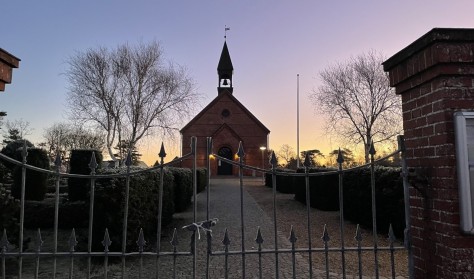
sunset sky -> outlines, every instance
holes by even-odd
[[[234,96],[270,129],[270,149],[278,150],[283,143],[296,148],[296,75],[300,73],[300,150],[319,149],[326,154],[341,144],[323,132],[323,116],[319,115],[307,97],[320,83],[318,73],[326,67],[370,50],[380,51],[388,58],[430,30],[435,27],[453,27],[474,28],[474,0],[444,1],[437,0],[357,1],[319,1],[311,0],[293,1],[271,0],[207,1],[142,1],[92,0],[70,1],[3,1],[0,47],[21,59],[20,68],[13,71],[13,81],[0,96],[0,109],[8,112],[7,120],[22,119],[30,123],[34,133],[28,138],[35,143],[42,142],[43,129],[66,119],[66,101],[67,83],[64,75],[67,58],[75,52],[102,46],[113,48],[119,44],[155,41],[160,42],[166,57],[175,63],[186,66],[197,85],[197,91],[203,95],[200,107],[196,108],[196,114],[217,95],[217,65],[224,40],[224,26],[228,25],[227,41],[234,68]],[[156,160],[162,138],[157,136],[145,140],[140,147],[146,162],[150,164]],[[169,160],[179,153],[179,143],[165,142]]]

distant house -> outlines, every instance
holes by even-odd
[[[12,80],[12,72],[13,68],[18,68],[19,66],[20,59],[16,57],[4,50],[4,49],[0,48],[0,91],[4,91],[5,90],[5,86],[6,84],[10,84]]]
[[[197,137],[197,167],[206,167],[207,162],[206,153],[207,149],[206,142],[206,137],[212,137],[213,143],[213,152],[225,158],[232,160],[237,160],[236,154],[238,150],[239,142],[242,142],[243,147],[245,154],[244,160],[246,164],[258,167],[260,167],[264,164],[267,165],[267,156],[265,156],[262,149],[268,147],[268,138],[270,131],[241,103],[237,99],[233,94],[232,78],[233,74],[233,67],[232,63],[226,42],[225,41],[217,68],[219,81],[218,86],[218,96],[213,100],[185,126],[181,129],[182,143],[182,154],[184,155],[190,152],[191,136]],[[211,161],[211,175],[238,175],[237,168],[223,161],[215,159]],[[183,161],[183,166],[188,167],[192,167],[192,160]],[[249,176],[252,173],[244,173]]]

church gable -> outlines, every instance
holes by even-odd
[[[235,154],[241,142],[245,151],[245,163],[254,166],[264,166],[265,162],[262,150],[268,149],[268,136],[270,132],[251,112],[234,97],[232,77],[233,73],[233,68],[226,42],[224,46],[220,59],[218,67],[218,95],[199,113],[186,125],[180,131],[182,136],[181,153],[186,154],[192,151],[190,145],[192,136],[197,137],[196,154],[195,163],[200,167],[205,167],[209,162],[210,166],[210,173],[213,175],[233,175],[237,173],[237,167],[220,160],[214,160],[207,156],[207,145],[206,138],[211,136],[213,151],[219,156],[231,160],[236,160]],[[182,162],[182,167],[189,167],[193,165],[192,160],[187,159]],[[248,171],[243,174],[248,175],[253,172]]]
[[[229,92],[222,92],[207,106],[181,130],[181,134],[198,133],[200,132],[204,126],[210,126],[204,130],[215,130],[222,125],[226,124],[231,127],[237,134],[241,135],[256,133],[269,133],[268,129],[247,109]],[[209,128],[214,126],[214,129]]]

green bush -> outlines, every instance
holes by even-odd
[[[127,232],[127,246],[129,250],[136,251],[137,247],[136,243],[140,228],[143,228],[144,235],[147,241],[156,239],[160,174],[159,170],[155,170],[136,174],[130,177],[129,200],[129,208]],[[109,228],[108,229],[112,242],[111,250],[120,251],[122,242],[123,220],[125,205],[126,178],[108,178],[106,179],[98,179],[96,183],[94,219],[94,232],[93,241],[95,249],[99,251],[103,250],[101,243],[104,236],[105,228]],[[164,178],[163,200],[162,217],[162,227],[171,222],[174,211],[174,198],[173,187],[174,179],[173,174],[169,171],[164,171]],[[126,168],[103,170],[100,174],[112,174],[126,171]],[[133,168],[132,171],[137,169]]]
[[[276,175],[276,190],[281,193],[294,193],[294,177],[287,174],[290,174],[295,172],[294,170],[278,168],[279,169],[276,169],[277,174]],[[265,185],[268,187],[272,188],[273,186],[273,177],[272,173],[266,173],[265,176]]]
[[[1,231],[0,234],[3,234],[3,230],[6,230],[9,242],[13,245],[18,245],[19,222],[20,208],[20,204],[18,200],[14,200],[10,193],[6,191],[5,185],[2,183],[0,183],[0,227]]]
[[[34,229],[41,228],[41,229],[54,227],[55,199],[51,198],[40,201],[28,201],[25,205],[25,220],[24,222],[25,228]],[[84,228],[88,228],[89,208],[89,204],[84,201],[79,201],[71,202],[60,200],[59,206],[58,227],[61,229]]]
[[[27,148],[35,147],[32,143],[27,140],[16,140],[7,144],[1,151],[1,153],[11,158],[21,162],[22,160],[21,152],[19,153],[16,151],[19,149],[21,150],[24,146],[26,141],[26,144]],[[13,171],[16,165],[12,163],[4,161],[3,164],[8,168]]]
[[[404,200],[403,181],[400,175],[401,169],[399,168],[377,166],[375,170],[376,222],[377,220],[377,231],[383,233],[387,233],[391,223],[396,237],[403,237],[403,231],[405,227]],[[344,177],[344,217],[348,220],[366,227],[372,227],[372,200],[370,176],[370,169],[366,168],[348,172]]]
[[[174,178],[174,197],[175,211],[180,212],[184,211],[191,203],[191,198],[193,195],[193,174],[190,168],[169,168],[168,170],[173,174]]]
[[[311,207],[326,211],[335,211],[339,210],[339,195],[338,174],[328,174],[330,175],[312,176],[309,177],[310,205]],[[305,177],[294,177],[295,186],[294,187],[295,199],[303,203],[306,203],[306,190]],[[307,170],[310,173],[320,173],[334,171],[334,169],[324,168],[312,168]],[[298,169],[297,173],[304,173],[305,169]]]
[[[47,191],[48,175],[47,173],[43,173],[35,170],[26,169],[25,192],[25,200],[43,200]],[[45,150],[37,148],[28,148],[27,153],[27,164],[44,169],[48,170],[50,166],[49,158]],[[12,194],[15,198],[20,199],[21,197],[22,175],[22,167],[16,165],[13,176]],[[17,149],[17,156],[21,156],[22,149]]]
[[[208,180],[207,168],[198,168],[196,169],[197,175],[197,193],[199,193],[206,189],[208,181],[207,178]]]
[[[102,161],[102,156],[101,152],[97,150],[87,149],[79,149],[71,151],[70,160],[70,174],[80,174],[87,175],[91,173],[89,166],[92,156],[92,152],[96,153],[95,154],[96,161],[98,165],[98,169],[100,169],[100,165]],[[68,178],[68,196],[70,201],[87,200],[90,189],[90,180],[81,178]]]
[[[400,168],[386,167],[376,166],[375,171],[377,230],[380,233],[387,233],[391,223],[396,236],[402,238],[405,227],[404,202],[403,183],[400,174]],[[371,174],[369,168],[363,168],[344,173],[343,178],[343,190],[344,218],[354,223],[370,228],[372,227],[372,206],[371,183]],[[310,206],[323,210],[339,210],[339,183],[338,174],[331,174],[320,176],[310,177]],[[306,204],[306,195],[304,177],[295,177],[295,199]],[[331,169],[311,169],[310,172],[315,172],[328,171]]]

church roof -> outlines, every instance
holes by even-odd
[[[218,70],[218,74],[229,72],[232,74],[234,68],[233,67],[232,63],[228,49],[226,42],[224,42],[224,44],[220,58],[217,69]]]
[[[241,103],[233,96],[231,92],[227,91],[224,91],[220,94],[212,101],[198,114],[187,124],[180,130],[181,133],[190,127],[202,116],[220,100],[226,96],[227,96],[245,112],[256,124],[264,130],[267,134],[271,131],[262,123]]]

